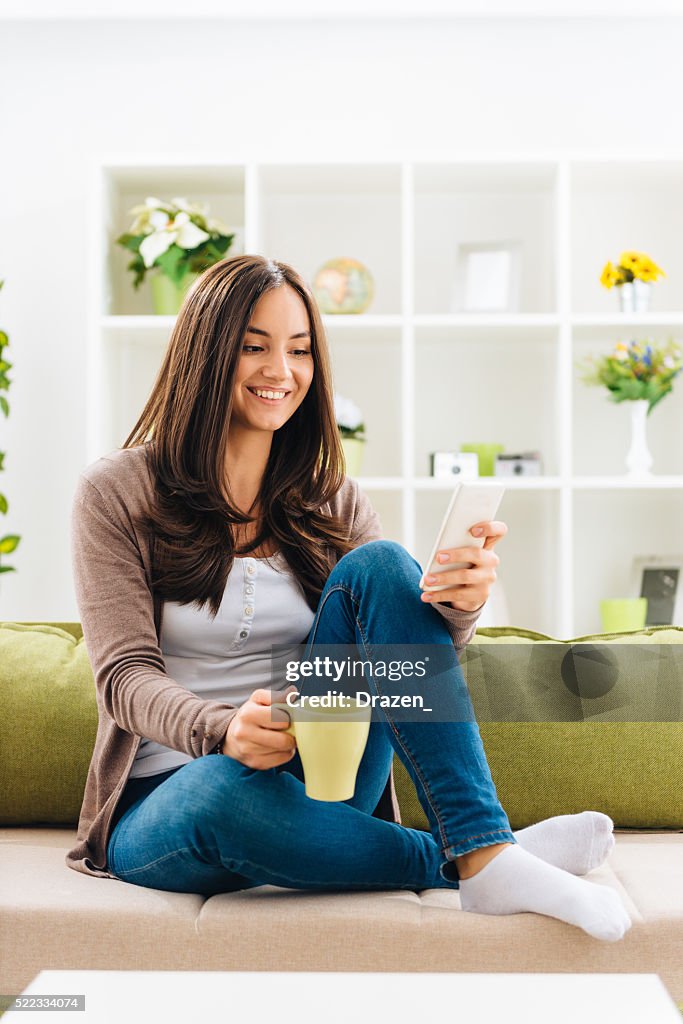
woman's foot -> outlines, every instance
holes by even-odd
[[[584,875],[598,867],[604,862],[614,848],[613,821],[604,813],[592,811],[586,811],[576,814],[554,816],[513,833],[519,845],[528,852],[548,863],[576,875]]]
[[[498,847],[497,853],[475,874],[460,879],[459,886],[462,909],[467,912],[495,915],[504,915],[527,912],[533,912],[553,917],[580,928],[593,937],[606,941],[618,941],[631,926],[631,921],[617,892],[604,886],[585,881],[536,857],[517,844],[505,844]]]

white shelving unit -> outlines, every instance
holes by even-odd
[[[153,316],[148,286],[134,292],[125,252],[112,241],[129,226],[129,209],[148,195],[181,196],[210,203],[211,213],[238,229],[240,244],[228,253],[259,252],[293,264],[309,283],[320,265],[332,256],[353,255],[370,267],[377,288],[370,312],[356,316],[325,316],[337,390],[355,400],[364,412],[369,438],[360,482],[380,514],[386,536],[401,542],[422,563],[426,558],[453,485],[429,477],[429,453],[479,441],[500,442],[507,451],[539,449],[543,457],[543,477],[510,479],[500,514],[510,531],[497,550],[512,624],[566,638],[600,630],[599,598],[630,595],[632,558],[683,551],[683,384],[654,411],[648,427],[656,477],[645,483],[631,483],[622,475],[630,435],[627,403],[610,403],[604,390],[581,384],[575,361],[633,337],[682,338],[683,327],[683,158],[501,157],[449,162],[269,164],[180,157],[163,162],[137,158],[101,159],[93,169],[92,216],[92,300],[88,346],[88,461],[122,444],[148,396],[173,325],[173,318]],[[460,312],[455,264],[458,244],[515,239],[521,246],[520,309],[504,315]],[[602,266],[626,248],[647,251],[668,273],[654,288],[654,312],[628,316],[617,312],[617,296],[598,284]]]

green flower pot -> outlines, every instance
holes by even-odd
[[[480,443],[471,443],[469,444],[461,444],[460,449],[463,452],[469,452],[478,454],[479,470],[479,476],[495,476],[495,457],[504,451],[504,446],[500,444]]]
[[[346,475],[352,477],[356,477],[360,475],[363,457],[365,441],[357,438],[342,437],[341,441],[346,465]]]
[[[600,601],[600,609],[603,633],[616,633],[643,629],[646,623],[648,602],[646,598],[624,598],[622,599],[606,599]]]
[[[188,273],[182,278],[181,285],[177,285],[166,275],[158,271],[150,277],[154,312],[157,315],[177,315],[187,292],[199,275],[195,273]]]

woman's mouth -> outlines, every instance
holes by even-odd
[[[265,389],[255,388],[247,386],[247,390],[256,398],[266,404],[280,404],[287,398],[290,392],[279,389]]]

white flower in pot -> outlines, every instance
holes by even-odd
[[[344,453],[347,476],[360,476],[365,440],[364,434],[365,428],[362,411],[353,401],[335,392],[334,401],[336,422],[341,435],[342,446]]]

